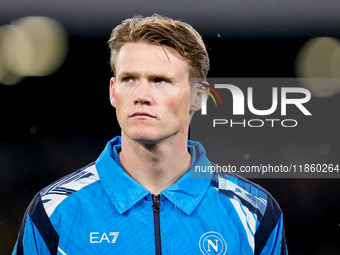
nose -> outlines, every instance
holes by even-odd
[[[152,98],[150,92],[151,94],[151,88],[150,84],[146,81],[141,81],[136,87],[135,91],[134,104],[142,104],[149,105],[151,104],[151,100]]]

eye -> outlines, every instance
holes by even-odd
[[[122,82],[128,83],[133,81],[135,79],[132,77],[123,77],[122,80]]]
[[[154,82],[157,83],[162,83],[169,82],[167,79],[159,77],[158,77],[154,79]]]

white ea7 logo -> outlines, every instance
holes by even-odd
[[[102,233],[96,232],[90,232],[90,243],[115,243],[118,237],[119,233],[119,232]]]
[[[221,234],[218,233],[213,231],[211,231],[202,235],[199,241],[199,247],[203,255],[223,255],[225,254],[227,250],[227,246],[224,239]]]

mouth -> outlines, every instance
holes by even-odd
[[[133,118],[156,118],[156,117],[148,113],[144,112],[136,112],[132,114],[128,117]]]

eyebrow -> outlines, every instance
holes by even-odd
[[[135,76],[135,73],[133,72],[123,72],[117,75],[118,76],[120,77],[121,76],[125,77],[130,76]]]
[[[173,80],[173,76],[166,73],[147,73],[146,76],[152,78],[150,79],[160,78],[168,80]],[[122,73],[118,74],[118,77],[134,77],[139,76],[139,74],[138,72],[124,71]]]

